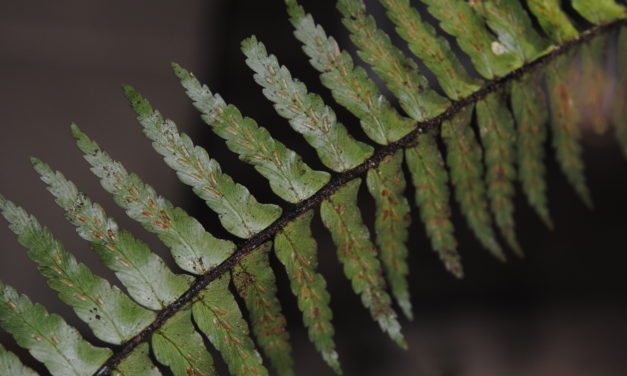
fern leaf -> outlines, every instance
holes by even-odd
[[[544,144],[547,134],[546,128],[549,117],[546,107],[546,97],[542,88],[541,74],[531,72],[519,80],[513,81],[511,88],[511,104],[518,131],[517,146],[517,158],[519,169],[519,178],[528,201],[543,221],[549,228],[553,228],[547,205],[544,158],[545,157]]]
[[[6,350],[0,343],[0,374],[4,375],[21,376],[30,376],[39,375],[35,371],[25,366],[15,354]]]
[[[372,67],[374,71],[384,82],[389,89],[399,100],[400,105],[405,112],[415,120],[422,121],[437,116],[446,110],[450,102],[430,88],[427,79],[422,75],[414,61],[406,57],[403,52],[392,44],[389,36],[382,30],[378,28],[373,17],[366,14],[366,8],[363,0],[339,0],[337,6],[343,16],[343,22],[351,34],[351,39],[358,49],[359,56]]]
[[[617,53],[617,78],[614,90],[614,95],[612,117],[612,124],[614,128],[616,137],[618,141],[624,156],[627,158],[627,106],[624,105],[627,103],[627,27],[624,26],[620,28],[616,49]]]
[[[252,252],[242,258],[235,266],[232,271],[233,282],[240,297],[242,297],[249,313],[251,327],[260,347],[280,376],[294,375],[293,362],[291,355],[292,350],[289,340],[289,335],[286,329],[287,322],[281,311],[281,305],[276,295],[277,291],[275,275],[269,263],[269,252],[272,248],[272,242],[266,242]]]
[[[482,245],[501,261],[505,261],[505,256],[501,247],[497,241],[493,230],[491,217],[488,207],[485,184],[483,180],[483,155],[481,147],[470,125],[474,106],[468,106],[451,119],[443,122],[441,128],[442,136],[447,148],[447,164],[451,172],[452,183],[455,188],[455,197],[460,205],[461,211],[471,229]]]
[[[397,315],[391,306],[391,299],[385,290],[386,286],[385,281],[382,276],[381,266],[377,258],[376,249],[369,239],[369,232],[362,219],[357,203],[357,194],[362,180],[358,178],[349,182],[328,198],[322,202],[320,210],[323,223],[331,233],[334,242],[338,249],[338,257],[344,266],[344,273],[351,281],[353,290],[360,295],[364,306],[369,309],[373,319],[377,321],[382,330],[387,333],[402,349],[407,347],[397,320]]]
[[[253,119],[243,116],[235,106],[226,104],[219,94],[212,94],[208,87],[201,85],[193,75],[176,64],[172,65],[188,95],[202,115],[203,120],[210,126],[216,134],[226,140],[228,148],[238,154],[242,160],[255,166],[256,170],[269,180],[271,188],[278,196],[291,203],[296,203],[308,198],[324,186],[330,180],[330,175],[326,172],[312,170],[302,160],[300,156],[273,138],[265,128],[259,127]]]
[[[572,0],[572,5],[575,10],[588,21],[594,24],[600,24],[609,22],[627,17],[627,8],[617,3],[613,0]]]
[[[410,51],[422,61],[435,75],[441,87],[449,98],[457,100],[469,95],[480,88],[480,81],[470,76],[462,65],[457,57],[453,52],[447,40],[437,34],[432,26],[426,22],[422,21],[420,15],[416,9],[410,6],[409,0],[379,0],[387,9],[387,15],[396,26],[396,31],[408,44]]]
[[[499,76],[503,76],[522,65],[522,59],[515,54],[499,41],[495,41],[485,27],[484,23],[480,16],[474,12],[468,3],[462,0],[422,0],[428,7],[428,11],[439,21],[442,29],[456,38],[460,48],[468,55],[477,71],[485,78],[492,79]]]
[[[370,169],[367,174],[367,186],[376,203],[375,224],[376,242],[380,251],[380,256],[392,293],[407,318],[412,319],[413,317],[407,280],[409,269],[407,262],[408,251],[405,243],[408,237],[407,228],[411,222],[409,205],[405,195],[406,182],[402,171],[403,153],[399,150],[395,154],[385,157],[376,168]]]
[[[319,157],[323,164],[334,171],[341,172],[355,167],[360,164],[372,154],[373,150],[371,146],[355,140],[348,132],[344,125],[338,122],[332,108],[324,104],[323,100],[320,96],[308,92],[305,84],[298,80],[293,78],[285,66],[280,66],[275,55],[268,55],[264,45],[253,36],[242,42],[242,50],[247,57],[246,63],[255,73],[254,77],[256,82],[264,88],[264,95],[273,102],[277,113],[288,120],[292,128],[303,135],[306,141],[315,148]]]
[[[323,85],[331,90],[333,96],[338,103],[345,107],[360,120],[361,127],[370,139],[380,144],[384,145],[398,140],[413,130],[416,124],[411,119],[403,117],[395,110],[380,92],[375,83],[369,79],[365,70],[359,66],[355,66],[351,57],[346,51],[341,51],[335,39],[327,35],[321,26],[316,24],[310,14],[305,14],[301,6],[295,0],[286,0],[292,23],[295,28],[295,36],[303,45],[303,51],[309,56],[311,65],[321,73],[320,79]]]
[[[157,234],[162,242],[169,247],[176,262],[182,269],[195,274],[203,274],[223,261],[235,250],[235,245],[231,242],[215,238],[207,232],[197,220],[156,193],[152,187],[143,183],[137,175],[128,173],[120,163],[115,161],[94,142],[79,130],[77,126],[73,124],[72,131],[78,146],[85,154],[85,158],[92,166],[92,172],[101,179],[101,183],[105,190],[113,194],[116,203],[127,211],[128,216],[139,222],[149,231]]]
[[[579,33],[561,7],[561,0],[527,0],[527,5],[538,21],[543,30],[552,41],[558,43],[562,43],[574,39],[579,36]]]
[[[581,73],[580,84],[578,92],[581,93],[578,99],[582,109],[581,112],[584,115],[586,124],[591,124],[595,132],[599,134],[605,133],[609,125],[609,120],[606,115],[605,101],[609,83],[606,64],[608,53],[610,49],[611,34],[606,34],[592,39],[588,42],[583,44],[580,50],[581,55],[580,68]]]
[[[192,322],[191,307],[186,307],[177,313],[152,335],[151,340],[152,350],[157,360],[163,364],[169,366],[174,376],[206,376],[215,375],[212,357],[205,347],[203,339],[196,331]]]
[[[518,1],[506,0],[485,0],[478,2],[470,2],[471,7],[484,17],[488,26],[498,37],[500,42],[505,46],[507,50],[515,52],[519,57],[525,61],[530,61],[548,52],[551,48],[545,39],[541,37],[533,27],[529,16]]]
[[[94,373],[106,360],[111,354],[111,349],[94,347],[83,339],[75,328],[71,327],[58,315],[48,313],[44,307],[38,304],[34,304],[24,295],[20,295],[11,287],[0,282],[0,317],[1,315],[0,326],[14,337],[18,345],[28,350],[34,358],[45,364],[53,376],[82,376]],[[3,375],[19,375],[16,373],[3,373]]]
[[[513,181],[516,177],[516,172],[514,164],[516,156],[516,144],[517,140],[512,116],[503,97],[498,93],[490,93],[482,100],[477,103],[476,110],[481,140],[485,150],[485,159],[487,188],[491,209],[495,217],[496,224],[510,247],[517,255],[522,256],[522,250],[516,238],[513,215],[514,209],[513,201],[514,191]]]
[[[41,226],[35,217],[29,215],[21,208],[0,196],[0,207],[2,214],[10,224],[10,228],[18,237],[18,242],[28,249],[28,257],[39,264],[39,270],[48,280],[49,286],[58,291],[60,299],[72,307],[81,320],[87,323],[98,338],[109,343],[120,344],[133,337],[154,320],[154,313],[139,306],[115,286],[111,286],[108,281],[95,275],[83,264],[78,263],[74,256],[67,252],[47,228]]]
[[[101,206],[92,202],[87,196],[79,192],[76,186],[59,172],[53,172],[49,166],[37,159],[33,158],[34,167],[48,187],[49,191],[56,197],[56,201],[66,212],[66,218],[77,227],[78,234],[83,238],[91,242],[92,249],[97,252],[106,266],[114,271],[133,299],[147,308],[158,310],[162,309],[175,300],[189,288],[190,280],[181,275],[175,275],[167,267],[162,259],[150,250],[146,244],[135,238],[127,230],[119,229],[117,224],[112,218],[108,217]]]
[[[556,158],[565,176],[582,200],[591,209],[593,205],[591,197],[585,181],[584,166],[580,141],[581,135],[578,126],[580,119],[580,115],[574,99],[571,94],[575,92],[573,81],[577,80],[576,66],[569,61],[573,54],[566,54],[557,58],[547,69],[547,85],[551,111],[550,122],[552,133],[552,143],[556,153]]]
[[[268,371],[262,364],[262,360],[249,335],[249,330],[246,322],[243,318],[234,298],[228,289],[230,279],[228,275],[224,275],[210,283],[199,295],[199,300],[193,304],[192,310],[194,319],[199,329],[207,336],[209,340],[220,352],[227,365],[231,375],[238,376],[254,375],[259,376],[268,376]]]
[[[111,372],[111,376],[161,376],[159,369],[153,364],[149,356],[149,345],[146,343],[142,343],[127,357],[122,361],[116,369]]]
[[[137,115],[138,120],[144,128],[145,135],[152,140],[154,149],[163,156],[166,163],[177,172],[177,175],[182,182],[191,186],[196,194],[203,199],[210,208],[218,214],[221,223],[226,230],[235,235],[242,238],[249,238],[273,223],[280,216],[282,211],[280,207],[270,204],[260,204],[244,186],[235,183],[229,175],[222,173],[219,163],[215,159],[210,159],[205,149],[194,145],[191,139],[184,133],[180,133],[173,121],[164,119],[160,113],[152,108],[149,102],[129,86],[124,86],[125,93]]]
[[[454,236],[453,225],[450,220],[449,192],[448,187],[448,175],[440,152],[437,146],[434,134],[430,133],[421,136],[416,145],[405,149],[406,163],[410,172],[415,189],[415,201],[420,210],[420,215],[430,239],[433,250],[436,251],[448,271],[460,279],[463,275],[463,270],[460,261],[460,257],[457,251],[457,243]]]
[[[291,290],[298,300],[298,307],[303,313],[303,321],[308,330],[308,334],[310,339],[321,354],[325,362],[337,373],[341,373],[340,365],[333,338],[334,330],[331,323],[332,315],[329,305],[330,297],[324,277],[316,271],[318,263],[316,251],[317,245],[312,235],[310,227],[313,216],[313,211],[308,211],[284,227],[282,231],[277,234],[274,244],[275,253],[280,262],[284,265],[290,280]]]

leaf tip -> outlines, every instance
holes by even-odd
[[[76,139],[78,139],[84,137],[84,135],[82,131],[80,129],[77,124],[72,122],[70,125],[71,132],[73,137]]]
[[[41,176],[49,175],[51,174],[51,170],[49,166],[44,162],[38,158],[36,157],[30,156],[30,161],[35,171]]]
[[[171,66],[176,76],[182,81],[189,79],[191,75],[189,72],[176,62],[171,62]]]
[[[44,162],[38,158],[33,156],[32,155],[29,159],[31,163],[36,170],[43,164],[44,164]]]
[[[253,34],[247,38],[243,39],[241,43],[241,48],[244,53],[253,49],[258,45],[262,43],[257,40],[257,37]]]
[[[122,86],[125,96],[129,102],[132,108],[139,117],[143,117],[152,113],[153,109],[148,100],[143,97],[135,88],[130,85],[124,85]]]

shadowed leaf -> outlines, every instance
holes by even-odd
[[[280,376],[287,376],[294,375],[293,362],[291,355],[292,350],[289,340],[289,335],[286,329],[287,322],[281,311],[281,305],[276,295],[277,291],[276,280],[273,270],[270,266],[268,254],[272,247],[272,242],[266,242],[256,250],[242,258],[232,270],[233,282],[239,295],[245,302],[249,315],[250,325],[258,343],[265,355],[269,358],[272,365]]]
[[[501,261],[505,261],[505,256],[501,247],[497,241],[492,226],[492,221],[487,201],[485,184],[483,180],[484,171],[482,149],[470,124],[474,106],[468,106],[456,115],[453,119],[444,121],[442,125],[442,136],[447,148],[447,164],[451,172],[451,178],[455,191],[455,196],[457,200],[469,226],[482,245]]]
[[[375,247],[369,239],[369,232],[363,221],[357,202],[357,194],[362,180],[358,178],[348,183],[321,203],[321,217],[325,226],[331,233],[334,242],[337,247],[338,257],[343,266],[346,277],[350,279],[354,291],[361,296],[362,303],[369,309],[373,319],[377,321],[382,330],[387,333],[399,346],[406,348],[406,343],[401,332],[396,313],[391,306],[391,299],[385,290],[386,286]]]

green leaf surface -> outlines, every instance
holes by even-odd
[[[562,43],[577,38],[579,33],[570,20],[564,11],[561,4],[562,0],[527,0],[527,4],[530,10],[535,17],[545,33],[553,42]]]
[[[376,242],[380,251],[380,257],[393,295],[407,318],[413,319],[407,276],[410,270],[407,264],[408,251],[405,244],[408,237],[408,227],[411,222],[409,203],[405,197],[406,181],[402,170],[403,152],[401,150],[384,158],[377,167],[368,170],[367,177],[367,186],[370,193],[374,198],[376,203],[375,224]]]
[[[85,154],[85,158],[92,166],[91,171],[101,179],[101,183],[105,190],[113,194],[115,202],[120,206],[125,209],[128,216],[139,222],[149,231],[157,234],[162,242],[169,247],[175,261],[182,269],[195,274],[203,274],[219,264],[234,252],[235,246],[232,242],[217,239],[207,232],[197,220],[186,213],[183,209],[173,206],[171,202],[158,195],[152,187],[146,184],[135,174],[129,174],[121,164],[115,161],[94,142],[79,130],[77,126],[73,124],[72,131],[78,146]]]
[[[572,6],[580,15],[593,24],[602,24],[627,17],[627,8],[613,0],[572,0]]]
[[[480,88],[481,81],[470,76],[462,65],[445,38],[437,34],[433,26],[422,20],[418,11],[410,5],[409,0],[379,0],[387,10],[387,15],[396,26],[396,31],[408,44],[410,51],[422,61],[435,75],[441,87],[449,98],[457,100],[469,95]]]
[[[77,330],[69,325],[59,316],[55,314],[49,314],[44,307],[38,304],[34,304],[24,295],[20,295],[11,287],[0,282],[0,318],[0,326],[14,337],[19,346],[28,350],[34,358],[45,364],[50,373],[54,376],[78,376],[91,375],[105,362],[112,353],[110,349],[94,347],[83,339]],[[14,367],[15,362],[8,358],[9,367]],[[2,375],[11,376],[20,374],[3,372]],[[0,369],[6,363],[0,360]],[[31,375],[35,373],[24,372],[23,375]]]
[[[528,201],[542,220],[549,228],[553,227],[547,204],[545,173],[545,152],[544,145],[547,135],[547,127],[549,116],[546,106],[546,97],[542,85],[542,77],[539,73],[531,72],[519,80],[513,81],[511,88],[511,104],[518,131],[517,146],[517,160],[519,168],[518,177]]]
[[[574,96],[579,75],[576,65],[572,60],[572,53],[560,56],[548,66],[546,75],[550,105],[550,124],[552,132],[552,144],[556,154],[556,158],[567,179],[587,207],[593,208],[592,199],[585,180],[584,165],[580,140],[581,133],[578,127],[580,122],[580,114]]]
[[[294,375],[292,354],[292,349],[289,340],[289,334],[286,329],[287,323],[281,309],[280,303],[276,295],[277,293],[276,279],[269,263],[268,253],[272,248],[272,242],[268,241],[241,259],[232,270],[233,282],[239,295],[243,299],[249,314],[250,325],[257,341],[263,352],[279,375],[284,376]]]
[[[606,101],[611,79],[607,63],[608,57],[611,47],[612,36],[610,33],[598,36],[583,44],[580,50],[580,69],[581,73],[580,84],[577,89],[580,94],[577,98],[581,104],[581,112],[583,116],[583,122],[591,125],[596,133],[601,134],[605,133],[609,126],[609,119],[607,115]]]
[[[533,26],[530,18],[528,14],[524,9],[519,1],[511,0],[484,0],[468,2],[485,20],[490,29],[498,36],[500,42],[505,46],[507,50],[512,51],[525,61],[528,62],[548,52],[551,48],[545,39],[540,36]]]
[[[39,374],[30,368],[25,366],[15,354],[6,350],[0,343],[0,375],[15,376],[34,376]]]
[[[159,369],[153,364],[149,356],[149,345],[146,343],[142,343],[135,348],[132,353],[121,362],[111,373],[112,376],[161,376]]]
[[[335,100],[359,119],[362,129],[371,140],[383,145],[396,141],[411,132],[415,127],[414,121],[400,115],[380,92],[377,86],[368,76],[365,70],[359,66],[355,66],[351,57],[346,51],[342,51],[333,37],[328,36],[322,27],[316,24],[310,14],[305,14],[303,9],[294,1],[288,0],[288,12],[291,16],[291,21],[295,29],[295,36],[303,45],[303,50],[310,59],[311,65],[321,73],[320,79],[323,85],[330,89]]]
[[[50,230],[40,225],[36,218],[30,215],[23,209],[0,196],[0,207],[2,214],[9,223],[9,227],[17,236],[18,242],[28,249],[27,255],[39,265],[39,270],[43,276],[47,278],[50,287],[59,292],[60,299],[73,308],[80,319],[87,323],[98,338],[108,343],[119,344],[123,343],[137,334],[154,320],[156,314],[139,306],[115,286],[111,286],[107,280],[93,274],[84,264],[78,263],[75,257],[64,249],[61,243],[54,238]]]
[[[437,146],[435,136],[432,132],[419,137],[416,145],[406,148],[405,153],[406,162],[415,188],[415,198],[416,204],[420,210],[420,216],[426,228],[433,249],[439,256],[448,271],[459,278],[463,277],[463,270],[457,250],[457,242],[454,236],[454,228],[450,219],[451,213],[449,201],[448,176],[442,156]]]
[[[309,337],[328,365],[337,373],[341,373],[340,365],[333,338],[334,329],[331,323],[332,313],[329,306],[330,295],[326,287],[326,282],[324,278],[317,270],[318,262],[316,249],[317,245],[311,233],[311,221],[313,217],[313,211],[309,210],[285,226],[275,237],[274,247],[277,258],[284,266],[290,280],[291,290],[298,300],[298,306],[303,315],[303,321],[308,330]]]
[[[483,155],[482,149],[471,126],[472,115],[474,106],[468,106],[462,110],[452,119],[444,121],[441,126],[442,136],[447,148],[446,162],[451,172],[451,180],[455,190],[455,197],[469,226],[482,245],[501,261],[505,261],[505,256],[501,247],[497,241],[492,226],[492,220],[488,205],[484,180]]]
[[[172,273],[161,258],[150,250],[146,244],[124,229],[120,229],[115,221],[107,215],[101,206],[93,202],[84,194],[78,191],[77,187],[59,172],[53,172],[49,166],[37,159],[33,158],[33,163],[42,180],[48,185],[48,189],[56,198],[56,203],[65,210],[67,219],[77,227],[77,233],[83,238],[91,243],[91,248],[98,253],[105,265],[112,270],[128,290],[130,296],[139,303],[148,308],[156,310],[162,309],[175,300],[189,288],[190,278]]]
[[[267,178],[274,193],[283,199],[291,203],[296,203],[310,197],[325,185],[330,180],[330,175],[326,172],[313,170],[303,162],[300,156],[290,149],[286,148],[282,143],[274,139],[266,129],[257,125],[253,119],[243,116],[235,106],[227,104],[220,95],[211,93],[208,87],[202,84],[190,73],[174,63],[173,68],[194,105],[202,114],[202,118],[218,136],[222,137],[231,151],[239,154],[240,159],[255,166],[258,172]]]
[[[517,255],[522,257],[523,252],[516,238],[514,219],[514,206],[513,199],[515,192],[513,183],[517,176],[515,168],[517,136],[512,115],[508,109],[505,99],[500,92],[493,92],[477,103],[476,108],[480,137],[485,151],[486,181],[491,210],[494,215],[496,224],[509,246]]]
[[[470,58],[475,68],[484,78],[491,79],[505,75],[523,64],[523,60],[501,42],[494,39],[487,29],[481,17],[473,11],[469,4],[463,0],[422,0],[428,7],[428,11],[440,22],[440,26],[443,30],[456,38],[459,46]]]
[[[409,116],[418,121],[423,121],[434,117],[445,111],[451,103],[430,88],[429,83],[419,70],[415,62],[404,55],[402,51],[393,45],[387,33],[377,27],[374,17],[366,14],[366,7],[363,0],[339,0],[337,6],[343,16],[343,23],[350,32],[351,39],[358,49],[358,53],[362,60],[368,63],[376,74],[380,77],[389,89],[399,100],[400,106]]]
[[[624,156],[627,158],[627,106],[624,104],[627,103],[627,26],[622,26],[620,29],[616,48],[617,54],[616,60],[617,72],[617,77],[613,93],[612,116],[612,124],[614,128],[615,134]]]
[[[194,320],[201,331],[207,336],[209,340],[220,352],[232,376],[267,376],[269,371],[262,365],[262,360],[249,335],[248,325],[244,319],[234,298],[228,288],[230,279],[228,273],[213,281],[199,294],[198,299],[193,305],[192,311]]]
[[[266,97],[274,103],[274,107],[279,115],[287,119],[294,130],[302,134],[307,142],[316,149],[318,155],[323,164],[334,171],[341,172],[355,167],[360,164],[372,154],[373,150],[371,146],[355,140],[348,132],[345,126],[337,121],[336,116],[332,108],[326,105],[319,95],[308,92],[305,84],[298,80],[293,78],[285,66],[280,66],[275,55],[268,55],[264,45],[253,36],[242,42],[242,49],[247,58],[246,63],[255,72],[254,77],[256,82],[264,88],[263,92]]]
[[[386,285],[378,258],[376,249],[369,238],[369,232],[363,221],[357,202],[357,194],[362,180],[358,178],[349,182],[328,198],[321,203],[321,216],[324,225],[331,233],[334,242],[337,247],[338,257],[343,266],[346,277],[351,281],[353,290],[360,295],[363,304],[370,312],[381,328],[385,332],[402,348],[407,348],[396,313],[391,306],[391,299],[386,290]]]
[[[167,321],[162,327],[155,331],[151,338],[152,351],[159,362],[169,367],[174,376],[210,376],[216,374],[213,365],[213,360],[210,353],[207,350],[200,334],[196,331],[192,321],[191,311],[191,306],[182,309]]]
[[[249,238],[267,227],[280,217],[282,211],[280,207],[270,204],[260,204],[249,191],[246,187],[235,183],[230,176],[222,172],[219,164],[215,159],[210,159],[205,149],[194,145],[191,139],[184,133],[179,132],[175,123],[169,119],[165,120],[160,113],[152,108],[149,102],[129,86],[125,86],[125,93],[137,115],[138,120],[142,125],[146,136],[153,141],[153,146],[156,151],[163,156],[166,163],[177,172],[177,175],[182,182],[191,186],[193,190],[219,217],[221,223],[226,230],[235,235],[242,238]]]

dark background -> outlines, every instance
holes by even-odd
[[[215,91],[259,122],[290,147],[299,150],[303,140],[276,114],[255,83],[239,49],[240,40],[254,33],[307,86],[333,103],[326,89],[322,88],[294,37],[281,1],[101,1],[0,1],[0,193],[33,213],[63,241],[67,249],[100,274],[113,278],[68,224],[31,167],[28,156],[37,156],[61,171],[126,227],[148,243],[167,260],[170,256],[157,239],[126,218],[88,170],[69,133],[69,122],[74,121],[105,149],[175,203],[204,219],[213,234],[228,238],[200,200],[196,200],[152,150],[121,93],[120,83],[132,84],[156,106],[209,151],[237,181],[253,188],[259,201],[284,204],[271,194],[266,182],[251,167],[242,163],[203,125],[168,66],[173,60],[193,71]],[[556,226],[552,232],[543,227],[518,190],[516,209],[518,236],[527,256],[501,265],[478,246],[454,204],[455,226],[467,277],[460,281],[447,274],[430,248],[415,210],[410,241],[411,288],[416,319],[412,322],[401,320],[411,349],[407,353],[395,347],[370,319],[341,272],[330,238],[315,219],[322,271],[331,291],[337,345],[346,375],[624,375],[627,369],[624,351],[627,340],[626,261],[627,166],[611,134],[597,135],[583,125],[586,172],[596,209],[589,212],[567,184],[550,153],[547,159],[550,209]],[[68,307],[62,306],[6,226],[0,225],[1,260],[0,279],[66,318],[97,343]],[[297,375],[331,374],[307,339],[283,272],[277,267],[280,292],[291,330]],[[350,48],[343,28],[331,1],[301,1],[343,48]],[[335,106],[343,123],[365,141],[354,118]],[[364,215],[371,223],[373,202],[365,193],[362,198]],[[311,167],[322,167],[308,147],[302,154]],[[1,342],[15,351],[15,342],[3,332]],[[386,18],[377,14],[378,23],[390,31]],[[369,8],[380,13],[378,3]]]

